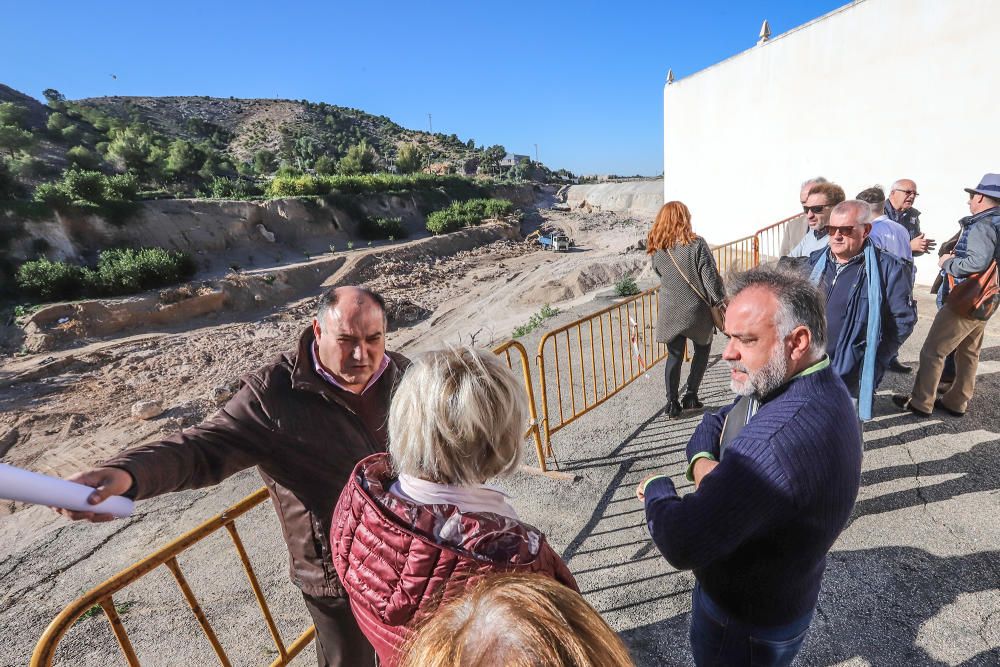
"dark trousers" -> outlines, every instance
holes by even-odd
[[[668,401],[677,400],[679,395],[680,374],[686,340],[685,336],[677,336],[667,343],[668,356],[665,362],[665,376],[666,392]],[[686,388],[686,394],[697,395],[701,383],[707,368],[711,344],[702,345],[694,344],[694,352]]]
[[[754,626],[737,620],[723,610],[708,597],[697,582],[694,589],[690,634],[691,645],[696,665],[700,667],[738,667],[742,666],[763,667],[783,667],[790,665],[802,646],[813,616],[813,612],[786,625],[775,627]]]
[[[361,631],[353,615],[347,598],[323,597],[315,597],[303,593],[305,604],[313,620],[316,630],[316,648],[319,667],[367,667],[375,664],[375,651]]]

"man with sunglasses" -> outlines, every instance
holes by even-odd
[[[803,205],[803,209],[809,228],[802,240],[789,252],[788,257],[808,257],[814,252],[827,246],[827,225],[831,210],[845,199],[844,190],[839,186],[832,183],[820,183],[812,186]]]
[[[807,221],[805,211],[803,213],[790,219],[785,225],[778,254],[780,258],[788,256],[791,249],[795,247],[810,230]],[[818,176],[802,182],[799,195],[800,206],[804,207],[810,191],[814,185],[829,182],[824,177]]]
[[[894,182],[890,189],[889,197],[884,206],[884,213],[891,220],[904,226],[910,234],[910,242],[911,250],[914,256],[919,256],[934,248],[936,241],[928,238],[920,231],[920,211],[913,206],[918,195],[916,182],[909,179],[901,179]]]
[[[951,281],[945,280],[941,286],[945,306],[938,310],[920,352],[920,363],[910,395],[895,395],[892,399],[897,406],[923,417],[929,417],[935,407],[958,418],[964,415],[975,390],[976,374],[986,325],[986,321],[966,317],[947,307],[947,295]],[[969,193],[968,204],[970,215],[960,220],[962,230],[953,252],[942,255],[938,262],[944,274],[960,281],[984,270],[1000,255],[1000,174],[987,173],[977,187],[964,189]],[[942,373],[946,356],[953,352],[955,357],[955,377],[949,388],[938,398],[934,398]]]
[[[859,417],[863,420],[871,419],[874,394],[891,360],[912,330],[916,320],[911,288],[912,269],[905,261],[876,247],[868,238],[872,225],[870,204],[850,199],[839,204],[831,210],[828,227],[829,247],[815,251],[810,257],[811,279],[825,293],[828,329],[827,350],[832,366],[857,402]]]

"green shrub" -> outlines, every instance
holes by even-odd
[[[208,186],[205,193],[207,197],[218,199],[247,199],[260,195],[260,189],[251,182],[244,179],[235,179],[220,177],[215,177]]]
[[[77,298],[82,292],[84,285],[84,268],[60,262],[54,262],[43,258],[23,263],[18,269],[15,280],[19,289],[25,294],[43,301],[48,301]]]
[[[321,196],[336,192],[344,194],[365,194],[396,191],[425,191],[429,193],[439,193],[443,190],[448,199],[468,199],[487,195],[486,190],[468,178],[455,175],[412,174],[402,175],[384,173],[349,175],[342,174],[330,175],[304,175],[292,174],[284,175],[280,172],[269,184],[265,193],[267,197],[274,198],[298,196]]]
[[[66,156],[68,160],[72,165],[81,169],[95,169],[100,163],[100,158],[84,146],[74,146],[67,151]]]
[[[126,249],[105,250],[101,252],[96,269],[88,272],[85,276],[86,289],[90,293],[100,295],[116,295],[132,293],[183,281],[193,275],[195,268],[193,260],[185,253],[165,250],[161,248]]]
[[[528,334],[541,327],[546,319],[550,318],[556,315],[560,312],[557,308],[552,308],[549,304],[545,304],[538,313],[534,314],[529,318],[528,322],[515,328],[512,334],[512,338],[518,338]]]
[[[479,225],[484,219],[499,217],[513,212],[513,205],[510,201],[502,199],[473,199],[468,201],[454,202],[445,209],[431,213],[427,217],[426,227],[431,233],[436,234],[448,233],[466,227]]]
[[[128,294],[187,280],[195,271],[194,261],[187,254],[158,248],[116,249],[102,251],[95,269],[42,259],[25,262],[17,269],[16,282],[22,294],[43,301],[77,298],[81,296],[106,296]]]
[[[368,240],[383,239],[399,237],[400,238],[406,238],[408,234],[400,217],[371,217],[369,216],[362,219],[359,225],[358,232],[361,238]]]
[[[640,293],[640,290],[635,280],[632,276],[625,276],[615,282],[614,287],[616,295],[622,297],[635,295]]]

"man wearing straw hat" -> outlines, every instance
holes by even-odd
[[[969,195],[968,204],[970,215],[960,220],[962,229],[954,251],[939,258],[939,265],[945,275],[954,279],[942,281],[942,287],[945,307],[938,310],[921,350],[919,367],[910,395],[894,395],[893,402],[899,407],[926,418],[936,408],[956,417],[963,417],[974,392],[978,363],[986,324],[985,320],[969,318],[949,307],[947,302],[950,282],[959,282],[985,270],[1000,256],[1000,174],[986,173],[976,188],[964,188]],[[955,378],[947,391],[935,399],[946,356],[955,352]]]

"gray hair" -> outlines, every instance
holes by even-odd
[[[885,193],[880,185],[875,185],[861,191],[856,195],[855,199],[868,203],[870,207],[873,216],[881,215],[884,207],[885,199]]]
[[[817,358],[826,352],[827,327],[824,295],[807,278],[795,271],[769,267],[755,267],[744,272],[731,275],[727,281],[727,292],[730,301],[746,289],[754,287],[765,289],[771,293],[778,302],[774,323],[781,338],[786,338],[797,326],[805,326],[811,333],[810,353]]]
[[[900,185],[902,182],[907,181],[915,184],[914,180],[906,178],[898,179],[891,184],[890,188],[890,192],[900,189]]]
[[[872,206],[867,202],[854,199],[840,202],[832,210],[829,217],[832,219],[834,215],[842,214],[846,214],[852,217],[855,225],[861,225],[869,223],[872,219]]]
[[[511,473],[520,463],[528,414],[527,396],[523,386],[508,366],[491,352],[467,347],[427,352],[416,359],[406,372],[393,398],[388,421],[389,450],[395,471],[434,482],[462,486],[476,485],[498,475]]]
[[[802,182],[800,189],[804,189],[806,186],[818,184],[830,182],[822,176],[818,176]]]

